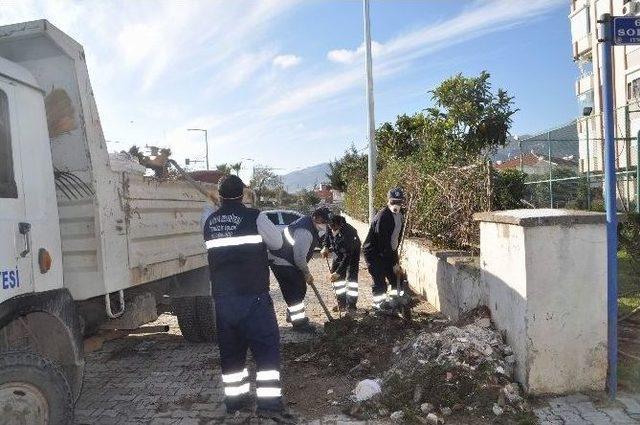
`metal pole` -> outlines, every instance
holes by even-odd
[[[375,138],[375,125],[374,108],[373,85],[372,65],[371,42],[369,10],[369,0],[363,0],[365,50],[365,66],[367,79],[366,90],[366,95],[368,107],[368,130],[369,144],[368,167],[368,174],[369,222],[373,219],[375,213],[374,206],[374,190],[376,174],[376,166],[377,148]]]
[[[636,160],[636,213],[640,213],[640,130],[637,135],[636,144],[636,155],[637,153]]]
[[[630,168],[631,158],[631,154],[630,150],[631,146],[630,121],[630,109],[628,104],[624,106],[625,120],[625,162],[627,172]],[[630,179],[628,173],[625,177],[625,193],[622,199],[625,200],[626,198],[626,210],[629,211],[630,209],[631,194],[630,187]]]
[[[208,132],[205,128],[204,133],[205,137],[206,153],[206,169],[209,170],[210,170],[209,157],[209,153],[208,136]]]
[[[601,47],[604,138],[605,199],[607,226],[607,277],[608,289],[607,293],[608,311],[608,364],[609,368],[608,387],[610,397],[615,400],[617,389],[617,317],[618,313],[617,298],[617,220],[616,193],[614,121],[612,59],[613,36],[612,31],[612,19],[610,14],[603,14],[600,21],[601,27]]]
[[[188,131],[197,131],[204,132],[206,151],[206,170],[210,170],[209,161],[209,153],[208,136],[208,132],[206,129],[196,128],[189,128]]]
[[[550,137],[550,132],[547,133],[548,150],[548,154],[549,174],[549,180],[550,202],[550,208],[554,208],[553,189],[553,185],[552,178],[553,180],[552,167],[552,158],[551,160],[552,151]]]
[[[586,160],[587,166],[586,174],[587,184],[587,209],[590,210],[591,208],[591,201],[590,196],[591,198],[590,175],[590,155],[589,124],[589,118],[587,115],[586,120],[586,150],[587,162]]]

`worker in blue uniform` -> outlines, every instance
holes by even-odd
[[[216,314],[216,325],[227,413],[234,414],[239,411],[251,409],[253,398],[250,394],[249,374],[246,365],[247,350],[251,350],[256,366],[256,412],[259,417],[273,419],[279,422],[290,422],[294,420],[283,405],[280,375],[280,337],[272,299],[269,294],[269,273],[267,249],[281,249],[283,241],[281,233],[265,214],[242,204],[244,185],[239,177],[231,175],[223,178],[219,184],[220,208],[210,213],[204,223],[204,239],[207,250]]]
[[[320,239],[326,232],[330,212],[325,206],[316,210],[309,216],[302,217],[283,229],[283,243],[282,248],[275,250],[270,250],[270,261],[271,269],[279,284],[287,306],[288,319],[292,322],[293,330],[301,332],[314,332],[314,328],[309,324],[304,301],[307,289],[307,284],[313,284],[314,279],[307,264],[312,257],[314,251],[320,244]]]
[[[321,253],[323,257],[328,258],[331,252],[333,255],[333,259],[330,268],[331,275],[330,279],[332,283],[338,302],[338,308],[352,313],[356,311],[356,307],[359,293],[358,280],[360,260],[361,243],[357,231],[354,227],[347,223],[343,216],[335,214],[331,216],[329,223],[329,230],[324,240],[324,245]]]
[[[404,191],[400,188],[393,188],[388,193],[388,201],[386,206],[377,213],[371,222],[368,234],[363,245],[363,251],[369,272],[373,280],[373,306],[374,310],[383,310],[399,296],[404,296],[398,290],[398,283],[399,277],[403,272],[399,262],[398,250],[404,225],[404,215],[402,210],[405,203]]]

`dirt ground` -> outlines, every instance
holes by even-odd
[[[169,332],[133,334],[110,332],[112,338],[88,352],[83,392],[76,406],[77,424],[141,425],[146,424],[220,424],[229,423],[225,416],[217,346],[210,344],[191,344],[182,339],[175,317],[169,312],[147,326],[167,325]],[[414,310],[414,321],[408,323],[399,318],[374,318],[367,313],[371,304],[371,279],[363,267],[360,276],[360,309],[356,317],[358,324],[348,318],[325,325],[327,319],[311,290],[307,295],[307,313],[313,324],[323,332],[313,335],[295,333],[286,321],[286,307],[276,283],[272,282],[271,290],[280,328],[283,358],[282,374],[284,395],[291,409],[302,417],[301,423],[326,424],[365,423],[347,415],[354,404],[349,399],[355,386],[361,379],[380,377],[393,360],[393,342],[411,337],[424,330],[439,330],[449,324],[427,303],[422,301]],[[530,415],[497,417],[483,410],[457,411],[445,419],[447,424],[529,424],[537,422]],[[544,404],[536,413],[542,424],[562,423],[559,418],[570,408],[579,412],[590,400],[581,395],[555,401],[557,406]],[[331,310],[337,305],[329,282],[326,262],[315,257],[310,263],[319,291]],[[625,340],[629,351],[640,356],[637,345]],[[605,412],[610,418],[624,415],[623,410]],[[388,418],[369,422],[383,424],[392,423]],[[596,409],[583,415],[606,414]],[[263,422],[248,418],[246,423],[258,424]]]

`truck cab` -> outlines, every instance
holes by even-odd
[[[62,254],[54,177],[44,101],[44,92],[30,72],[17,64],[0,57],[0,236],[0,342],[0,415],[16,415],[16,423],[42,423],[44,411],[51,418],[68,418],[69,404],[79,395],[83,364],[80,339],[80,328],[70,294],[63,287]],[[21,379],[20,383],[7,383],[16,378]],[[33,384],[44,381],[41,387]],[[49,404],[57,404],[52,410]]]
[[[84,364],[82,337],[102,325],[112,329],[133,329],[157,317],[156,304],[167,303],[177,317],[184,338],[191,342],[211,342],[215,337],[215,314],[200,220],[204,206],[216,200],[216,185],[179,179],[161,179],[111,168],[82,46],[45,19],[0,27],[0,423],[61,424],[73,423],[73,406],[81,390]]]

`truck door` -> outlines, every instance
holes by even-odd
[[[20,146],[18,137],[14,87],[9,81],[0,77],[0,303],[17,295],[33,291],[32,270],[32,256],[30,242],[30,224],[26,221],[24,191],[22,180],[23,173]],[[30,172],[38,172],[36,169]]]

